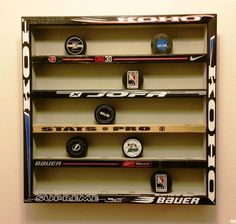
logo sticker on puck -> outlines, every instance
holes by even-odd
[[[155,191],[158,192],[167,192],[167,175],[165,174],[156,174],[155,177]]]
[[[171,190],[172,185],[172,181],[170,175],[167,173],[163,171],[157,171],[159,172],[154,173],[151,178],[151,183],[153,191],[157,193],[169,193]]]
[[[122,148],[125,155],[126,156],[131,158],[135,158],[140,156],[142,154],[143,148],[142,144],[138,139],[134,138],[130,138],[128,139],[123,143],[123,147]]]
[[[115,112],[114,108],[109,105],[107,105],[103,104],[103,105],[98,106],[95,111],[95,114],[94,115],[97,122],[101,124],[109,124],[113,122],[115,118]]]
[[[168,35],[164,34],[159,34],[155,36],[152,41],[151,44],[152,53],[157,54],[167,54],[171,52],[173,44],[171,39]]]
[[[166,39],[160,38],[156,43],[156,48],[160,49],[158,50],[164,52],[164,50],[165,52],[168,47],[168,41]]]
[[[128,71],[127,74],[127,89],[137,89],[139,86],[139,72],[137,71]]]
[[[81,148],[81,144],[75,143],[77,144],[72,145],[71,150],[72,148],[72,151],[76,152],[80,150],[81,150],[82,146]]]
[[[72,36],[68,38],[65,43],[65,49],[68,54],[73,55],[78,55],[82,54],[85,50],[86,48],[86,44],[82,37],[76,36]]]
[[[85,138],[79,136],[75,136],[68,140],[67,144],[66,145],[66,149],[69,156],[74,157],[85,157],[87,153],[88,145],[88,144]]]
[[[139,71],[128,71],[124,74],[123,79],[123,86],[124,84],[125,88],[130,89],[138,89],[142,86],[143,82],[143,78],[142,73],[141,75]]]

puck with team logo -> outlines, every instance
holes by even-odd
[[[140,140],[134,137],[129,137],[131,138],[126,139],[122,146],[122,148],[123,152],[126,157],[133,158],[140,157],[142,155],[143,151],[143,146]]]
[[[138,71],[127,71],[123,76],[122,82],[123,80],[123,85],[124,85],[126,89],[137,89],[141,88],[141,87],[143,83],[143,75]]]
[[[68,154],[72,157],[85,157],[87,153],[88,145],[87,140],[84,138],[80,136],[75,136],[68,140],[67,144],[66,145],[66,149]]]
[[[66,52],[70,55],[80,55],[84,53],[86,49],[86,43],[82,37],[78,36],[71,36],[66,40],[65,44],[65,48]]]
[[[151,184],[152,190],[156,193],[167,193],[171,192],[172,184],[172,180],[170,176],[167,172],[163,171],[158,171],[154,173],[151,178]]]
[[[153,39],[151,43],[151,48],[153,53],[156,54],[167,54],[171,52],[173,44],[171,39],[168,35],[164,34],[159,34],[157,35],[153,38]]]
[[[96,109],[94,114],[95,118],[96,121],[101,124],[108,124],[113,123],[113,122],[115,118],[115,114],[116,116],[115,110],[112,106],[104,104],[101,105],[96,108]]]

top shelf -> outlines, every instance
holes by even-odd
[[[206,54],[169,54],[167,55],[127,55],[89,55],[73,56],[51,55],[33,56],[32,59],[32,63],[43,64],[66,64],[89,63],[97,63],[95,64],[103,63],[101,64],[108,63],[163,63],[188,63],[203,62],[207,62],[208,60],[208,55]]]
[[[131,24],[129,25],[152,24],[198,24],[207,23],[217,15],[215,14],[193,14],[189,15],[164,15],[158,16],[154,15],[142,16],[110,16],[104,17],[100,16],[86,17],[81,16],[67,17],[22,17],[22,19],[29,21],[33,25],[66,25],[64,24],[71,25],[126,25]]]

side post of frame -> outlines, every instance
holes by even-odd
[[[208,65],[207,74],[207,96],[206,100],[207,108],[207,132],[206,141],[207,171],[207,176],[206,180],[207,188],[207,196],[211,203],[216,204],[216,61],[217,63],[216,56],[216,51],[217,43],[216,45],[217,33],[217,16],[215,15],[209,20],[208,27],[208,31],[207,35],[208,41],[207,40],[208,46],[208,62],[207,67]]]
[[[32,178],[33,174],[32,173],[32,113],[31,90],[31,61],[30,56],[31,52],[30,41],[30,32],[29,25],[26,19],[22,18],[22,63],[23,85],[23,119],[24,147],[24,198],[25,202],[29,201],[32,194],[32,186],[33,182]]]

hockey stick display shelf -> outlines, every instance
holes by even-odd
[[[89,159],[81,160],[66,159],[60,158],[51,159],[47,158],[37,158],[33,160],[33,165],[37,167],[63,167],[61,166],[69,167],[73,166],[78,167],[113,167],[136,168],[153,168],[151,167],[158,168],[202,168],[202,169],[206,168],[206,161],[197,159],[193,160],[185,159],[187,160],[160,160],[156,161],[150,160],[125,160],[127,159],[119,160],[113,160],[105,159],[107,160],[102,159],[94,158],[94,160]]]
[[[158,125],[132,125],[126,124],[128,125],[37,125],[33,126],[33,133],[205,133],[206,131],[206,126],[204,125],[168,125],[164,124]]]
[[[103,203],[178,204],[203,204],[214,205],[216,201],[216,124],[216,14],[194,15],[129,16],[103,17],[22,17],[22,56],[24,115],[24,202],[77,203]]]
[[[135,56],[137,55],[129,56],[114,56],[110,55],[100,56],[83,56],[69,57],[53,55],[43,56],[33,56],[32,59],[32,63],[45,63],[49,64],[78,63],[141,63],[139,62],[146,63],[168,63],[166,62],[175,63],[181,62],[185,63],[202,62],[207,62],[207,55],[205,54],[181,54],[177,55],[161,55],[156,56],[150,55]]]
[[[132,98],[155,98],[176,97],[205,97],[206,95],[206,90],[204,89],[193,90],[191,89],[188,89],[184,90],[144,90],[140,91],[120,90],[112,90],[114,91],[106,90],[72,90],[53,90],[49,91],[43,90],[34,90],[32,93],[34,98],[89,98]]]

